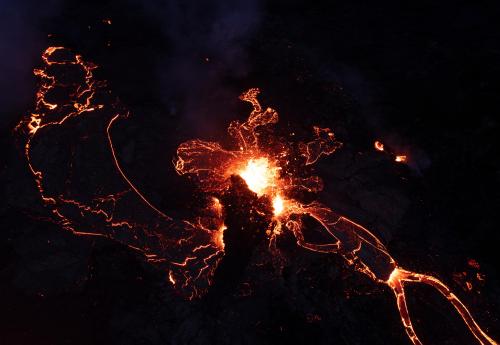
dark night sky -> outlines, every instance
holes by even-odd
[[[228,121],[245,116],[247,110],[236,97],[250,86],[262,88],[262,101],[279,111],[283,125],[310,127],[315,124],[333,128],[346,149],[317,168],[328,186],[324,195],[336,208],[383,230],[389,250],[406,266],[421,272],[434,272],[451,284],[496,339],[500,339],[500,278],[497,263],[500,201],[499,130],[500,99],[500,6],[491,2],[444,1],[392,2],[316,1],[206,1],[192,2],[171,0],[83,1],[0,1],[0,126],[2,130],[0,232],[0,344],[105,344],[229,343],[408,344],[389,291],[372,290],[364,280],[342,275],[339,259],[296,259],[309,267],[308,277],[317,282],[314,293],[298,285],[277,288],[266,274],[250,270],[245,279],[263,280],[250,299],[226,298],[221,312],[209,310],[203,303],[179,302],[164,283],[162,274],[110,241],[75,238],[49,223],[37,220],[32,216],[43,214],[21,152],[21,145],[10,132],[21,117],[32,109],[36,83],[31,70],[40,64],[40,54],[48,45],[64,45],[100,66],[96,75],[108,81],[109,89],[134,115],[125,131],[136,143],[136,154],[127,167],[165,210],[176,212],[185,199],[172,197],[172,186],[182,186],[170,164],[177,144],[193,137],[216,138],[223,135]],[[419,316],[418,327],[426,344],[465,344],[472,343],[459,320],[445,312],[447,305],[425,288],[418,288],[410,305]],[[487,280],[479,292],[465,293],[451,276],[466,269],[470,257],[478,261]],[[398,165],[375,158],[372,143],[377,138],[410,157],[409,165]],[[303,316],[329,305],[320,322],[306,323]],[[346,179],[341,167],[353,170],[354,180]],[[332,283],[324,277],[327,271],[336,276]],[[55,248],[45,248],[48,240],[56,243]]]

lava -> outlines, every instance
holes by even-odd
[[[245,183],[248,191],[242,194],[250,215],[254,210],[258,217],[248,218],[247,222],[259,221],[265,229],[261,229],[269,241],[269,247],[273,248],[276,238],[287,231],[295,237],[297,245],[309,251],[340,255],[352,269],[367,276],[375,283],[386,285],[393,291],[403,326],[410,340],[416,345],[421,343],[413,327],[411,317],[406,304],[405,283],[423,283],[434,288],[450,302],[480,344],[497,344],[480,327],[462,302],[445,284],[433,276],[409,271],[399,266],[380,239],[370,230],[338,213],[318,201],[305,202],[300,198],[301,193],[317,194],[324,186],[319,176],[310,175],[307,167],[317,162],[319,158],[330,155],[342,146],[329,128],[313,127],[313,139],[307,142],[291,143],[275,136],[271,128],[278,122],[278,114],[273,108],[263,108],[257,98],[260,89],[252,88],[239,97],[253,107],[246,121],[232,121],[227,131],[233,139],[233,147],[224,148],[220,143],[196,139],[186,141],[178,146],[173,164],[177,173],[190,179],[195,185],[204,203],[193,218],[179,221],[170,217],[150,201],[146,194],[128,175],[115,148],[112,134],[115,124],[129,116],[128,112],[121,112],[117,106],[101,103],[102,94],[106,94],[105,84],[95,81],[93,71],[96,67],[61,47],[50,47],[41,55],[45,67],[34,71],[40,80],[34,111],[20,122],[15,129],[23,135],[26,160],[43,203],[51,212],[56,223],[77,235],[103,236],[117,241],[141,253],[145,259],[165,270],[166,280],[177,290],[190,299],[205,295],[209,289],[216,269],[228,250],[226,235],[239,233],[226,224],[231,209],[237,210],[240,205],[228,203],[228,199],[238,195],[233,186]],[[93,196],[80,195],[69,187],[55,188],[47,178],[47,166],[33,159],[33,147],[41,137],[51,136],[50,128],[71,131],[70,123],[89,118],[102,119],[106,124],[100,128],[108,146],[110,160],[122,182],[121,189],[109,194],[95,192]],[[136,199],[156,216],[154,224],[143,224],[132,220],[118,211],[134,194]],[[316,222],[330,241],[320,243],[308,241],[303,230],[306,217]],[[63,82],[60,75],[52,70],[54,66],[78,69],[82,77],[80,82]],[[59,88],[67,89],[68,99],[57,101],[51,95]],[[395,161],[406,161],[406,156],[395,156]],[[376,150],[384,150],[383,144],[375,145]],[[103,113],[109,107],[109,114]]]
[[[272,203],[273,207],[273,211],[275,216],[279,216],[284,210],[284,202],[283,198],[279,195],[276,195],[273,199]]]
[[[405,155],[396,155],[395,158],[395,162],[399,162],[402,163],[407,161],[407,156]]]
[[[390,156],[391,156],[394,161],[398,163],[405,163],[409,160],[408,159],[407,155],[399,154],[397,154],[393,152],[384,145],[381,141],[377,140],[374,143],[374,147],[377,151],[384,152]]]
[[[244,179],[250,190],[254,192],[258,195],[262,195],[266,190],[275,186],[275,180],[278,173],[278,168],[270,167],[269,159],[265,158],[259,158],[257,159],[250,159],[247,163],[243,170],[239,171],[238,174]]]
[[[14,131],[23,139],[24,154],[41,200],[52,216],[51,221],[78,236],[97,236],[113,239],[125,245],[168,273],[167,280],[184,296],[191,299],[203,295],[208,288],[213,271],[225,252],[222,237],[224,229],[220,204],[214,199],[207,200],[205,213],[193,218],[180,221],[172,219],[152,203],[147,196],[128,176],[115,149],[112,135],[114,126],[120,121],[129,117],[129,113],[121,109],[109,95],[105,82],[97,81],[93,74],[97,66],[87,62],[63,47],[49,47],[42,54],[43,67],[33,71],[39,79],[39,87],[36,94],[34,110],[19,122]],[[107,158],[121,183],[112,192],[102,192],[113,188],[108,187],[109,181],[101,181],[102,185],[95,190],[83,190],[73,185],[72,181],[53,179],[54,170],[64,172],[68,177],[72,176],[76,161],[70,161],[67,167],[51,167],[36,150],[52,139],[60,151],[68,150],[70,158],[74,156],[75,145],[88,145],[92,137],[100,147],[107,144],[108,154],[100,158],[103,164]],[[135,200],[139,200],[153,215],[154,222],[148,223],[132,219],[125,210],[139,207]],[[68,138],[69,133],[74,142],[61,146],[54,134]],[[77,131],[80,125],[90,131],[79,135]]]

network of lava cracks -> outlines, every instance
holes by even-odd
[[[177,173],[190,178],[204,197],[205,203],[197,216],[189,220],[179,221],[171,218],[150,202],[125,173],[114,147],[111,133],[114,123],[130,116],[114,104],[106,104],[109,95],[105,83],[94,79],[95,65],[87,62],[63,47],[50,47],[42,55],[44,67],[33,71],[40,81],[34,111],[17,125],[16,130],[25,139],[24,150],[27,161],[43,202],[52,214],[51,220],[78,236],[102,236],[116,240],[141,253],[149,261],[164,269],[169,282],[185,297],[191,299],[203,296],[209,289],[215,271],[224,254],[225,206],[222,200],[237,178],[242,180],[259,201],[271,210],[266,235],[269,241],[269,250],[275,252],[275,239],[286,231],[295,237],[297,245],[309,251],[342,256],[348,266],[370,278],[376,283],[388,285],[394,293],[404,329],[413,344],[422,344],[414,330],[407,307],[404,288],[406,283],[422,283],[432,286],[452,304],[480,344],[498,344],[481,329],[465,306],[445,284],[433,276],[412,272],[399,267],[382,242],[369,230],[316,201],[307,203],[300,202],[300,192],[316,193],[322,189],[322,182],[319,177],[306,174],[309,166],[313,164],[322,156],[330,155],[342,146],[330,129],[314,127],[312,141],[292,143],[274,136],[271,127],[278,122],[278,113],[270,108],[262,108],[257,98],[259,89],[251,89],[241,95],[241,100],[249,102],[253,109],[246,122],[232,121],[228,131],[235,144],[233,149],[226,149],[219,143],[196,139],[179,144],[174,164]],[[101,128],[109,148],[109,158],[123,182],[112,191],[85,191],[72,189],[71,174],[59,185],[50,177],[51,183],[46,182],[49,168],[42,158],[35,158],[34,148],[42,138],[52,135],[54,130],[69,132],[85,119],[89,121],[105,121],[106,125]],[[132,221],[123,209],[135,201],[142,202],[156,217],[154,223]],[[305,218],[313,219],[321,230],[331,240],[320,243],[306,240],[302,222]],[[377,141],[374,148],[383,151],[383,145]],[[257,207],[254,211],[256,217],[262,212]]]

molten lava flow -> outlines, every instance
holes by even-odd
[[[234,147],[224,148],[219,143],[195,139],[179,144],[174,166],[178,174],[190,178],[202,192],[204,204],[193,218],[181,221],[172,219],[150,201],[146,194],[126,173],[112,139],[112,130],[117,121],[129,117],[127,112],[122,113],[116,105],[110,105],[108,114],[101,100],[106,95],[105,84],[94,81],[93,71],[97,66],[85,62],[61,47],[49,47],[42,56],[45,67],[34,71],[40,80],[34,111],[19,123],[16,130],[24,135],[26,158],[42,200],[60,226],[78,235],[97,235],[116,240],[143,254],[146,259],[164,269],[166,281],[188,298],[200,297],[207,292],[217,267],[228,248],[224,242],[228,207],[236,208],[240,204],[224,203],[233,183],[245,185],[248,208],[257,202],[263,205],[254,209],[261,215],[259,224],[269,223],[265,230],[272,249],[276,238],[287,231],[294,236],[298,245],[307,250],[322,253],[335,253],[341,256],[349,266],[378,283],[387,285],[393,290],[403,326],[410,340],[417,345],[421,343],[414,330],[406,302],[404,283],[423,283],[433,287],[449,301],[481,344],[497,344],[478,325],[462,302],[439,280],[433,276],[412,272],[399,267],[382,242],[369,230],[318,202],[303,202],[300,197],[304,193],[312,194],[321,191],[323,184],[319,176],[309,176],[307,167],[342,147],[329,128],[313,127],[313,139],[308,142],[293,143],[273,135],[271,126],[278,122],[278,113],[271,108],[262,108],[257,98],[259,89],[251,89],[241,95],[241,99],[251,104],[252,110],[247,120],[231,122],[227,131],[234,140]],[[108,145],[108,157],[116,174],[122,181],[116,191],[102,192],[109,181],[101,181],[102,185],[89,195],[89,188],[80,188],[72,184],[73,164],[69,165],[68,180],[60,181],[51,174],[51,169],[34,148],[40,141],[52,138],[55,130],[66,132],[88,128],[93,128],[92,134]],[[324,243],[311,242],[305,237],[303,221],[306,217],[312,219],[331,240]],[[147,224],[129,219],[126,210],[135,209],[142,204],[154,217],[145,217],[155,221]],[[78,148],[81,140],[89,141],[89,133],[69,136],[76,141],[67,147],[71,150]],[[61,68],[76,69],[76,80],[67,80],[69,73],[60,71]],[[379,141],[376,150],[386,150]],[[59,100],[55,95],[67,95]],[[69,157],[75,157],[74,151],[70,151]],[[247,222],[257,219],[249,217]],[[81,123],[86,126],[74,126]]]
[[[239,171],[238,175],[242,177],[246,183],[249,189],[258,195],[269,194],[272,198],[273,213],[277,217],[284,211],[284,201],[281,195],[277,194],[278,184],[279,167],[271,167],[268,158],[259,158],[257,159],[250,159],[247,163],[243,170]]]

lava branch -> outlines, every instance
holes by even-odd
[[[497,344],[497,342],[487,335],[476,322],[467,308],[460,300],[443,282],[433,276],[413,272],[400,268],[381,243],[370,231],[346,218],[338,215],[321,205],[305,206],[299,206],[289,212],[300,213],[310,216],[317,220],[331,236],[335,238],[335,243],[318,245],[304,242],[304,238],[297,226],[292,227],[297,240],[297,244],[306,249],[323,253],[333,253],[340,254],[348,264],[354,267],[357,271],[366,275],[376,282],[388,285],[394,292],[400,316],[406,332],[411,341],[416,345],[422,344],[414,330],[406,303],[406,296],[404,288],[404,282],[422,283],[433,287],[451,303],[480,344]]]
[[[497,344],[497,342],[487,335],[480,327],[474,319],[469,311],[456,295],[442,282],[433,276],[421,274],[396,268],[391,275],[387,283],[393,290],[398,301],[398,307],[402,316],[406,314],[406,320],[403,320],[408,335],[412,338],[411,334],[413,334],[415,340],[414,344],[421,344],[414,333],[406,307],[404,286],[404,282],[419,283],[426,284],[434,288],[449,301],[460,315],[477,340],[482,344]]]
[[[108,124],[106,128],[106,133],[109,145],[113,159],[114,164],[117,170],[121,176],[135,193],[138,195],[141,200],[159,215],[167,220],[172,220],[172,218],[168,216],[163,212],[153,205],[144,195],[132,182],[125,173],[122,168],[119,162],[112,139],[110,131],[115,121],[120,118],[121,114],[117,114],[112,117]]]

